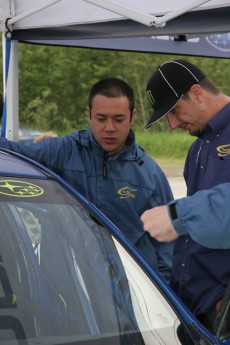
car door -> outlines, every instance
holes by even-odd
[[[19,177],[2,182],[5,191],[0,196],[0,345],[28,344],[35,345],[78,344],[133,345],[159,345],[222,344],[219,340],[200,325],[159,275],[149,267],[138,254],[135,249],[124,237],[118,229],[93,206],[84,199],[51,179],[32,179]],[[33,186],[33,193],[28,193],[29,186]],[[18,193],[12,193],[12,185]],[[22,182],[28,183],[27,188]],[[19,193],[22,185],[24,190]]]

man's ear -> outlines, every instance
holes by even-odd
[[[189,94],[192,99],[194,97],[198,102],[202,102],[203,100],[203,91],[202,87],[198,84],[193,84],[189,91]]]
[[[136,109],[134,109],[132,114],[131,121],[131,126],[134,122],[134,121],[136,114]]]

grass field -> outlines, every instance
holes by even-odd
[[[146,130],[140,129],[134,129],[137,144],[142,147],[145,151],[147,153],[161,166],[183,167],[187,153],[189,148],[192,143],[196,138],[191,136],[186,132],[177,130],[176,131],[160,132],[155,132],[150,129]],[[75,131],[76,129],[71,130],[68,133],[59,131],[58,133],[59,136],[63,136]]]
[[[156,132],[145,130],[147,131],[136,130],[135,133],[136,137],[136,141],[139,146],[143,147],[148,154],[157,161],[158,164],[162,166],[183,166],[189,148],[192,143],[196,138],[191,136],[186,132],[173,131],[171,132]]]

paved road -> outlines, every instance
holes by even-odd
[[[162,169],[166,175],[168,179],[174,195],[175,200],[176,199],[185,196],[186,196],[186,187],[183,176],[183,167],[162,167]]]

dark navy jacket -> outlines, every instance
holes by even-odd
[[[159,271],[168,280],[171,273],[172,255],[173,244],[159,243],[148,235],[143,229],[143,225],[140,219],[141,214],[146,210],[156,206],[165,204],[173,199],[172,193],[168,182],[164,174],[156,162],[149,157],[135,142],[134,132],[130,131],[127,141],[127,148],[117,154],[109,155],[95,142],[90,128],[86,131],[77,131],[70,135],[63,137],[46,139],[34,144],[20,144],[8,141],[2,137],[0,140],[0,146],[13,150],[37,161],[57,173],[81,193],[104,213],[125,235],[139,250],[148,263]]]
[[[183,235],[176,241],[174,251],[172,278],[171,285],[191,310],[195,314],[205,313],[222,297],[227,286],[230,281],[230,270],[229,266],[230,260],[230,250],[210,249],[200,245],[191,239],[188,235]],[[230,182],[230,104],[228,104],[210,120],[205,129],[201,138],[198,138],[192,145],[188,153],[184,173],[189,197],[198,191],[211,188],[221,183]],[[216,206],[220,208],[224,206],[220,203]],[[201,227],[196,231],[203,231]]]

